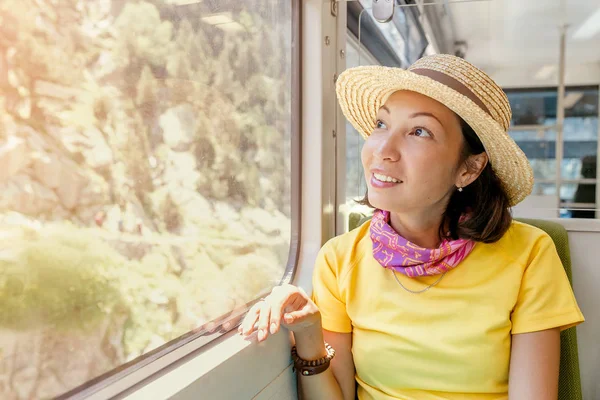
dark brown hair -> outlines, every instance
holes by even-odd
[[[491,243],[498,241],[510,227],[512,221],[512,217],[509,209],[510,203],[500,180],[493,170],[489,161],[477,179],[460,192],[456,190],[452,193],[447,207],[443,215],[442,223],[440,227],[440,237],[448,239],[470,239],[478,242]],[[467,169],[476,167],[469,164],[468,156],[480,154],[486,150],[475,132],[465,121],[461,119],[462,132],[465,139],[460,162],[467,162]],[[358,203],[372,207],[368,200],[368,193]],[[464,214],[468,214],[468,218],[460,222],[460,217]]]

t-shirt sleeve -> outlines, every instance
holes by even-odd
[[[561,331],[576,325],[584,321],[584,317],[579,308],[567,276],[552,239],[548,235],[544,235],[535,244],[522,278],[521,285],[516,304],[513,310],[511,318],[512,324],[512,334],[533,332],[560,327]]]
[[[339,274],[340,270],[337,264],[337,258],[330,242],[327,242],[320,251],[317,257],[313,274],[313,289],[312,298],[321,313],[322,323],[322,327],[327,330],[335,332],[346,333],[352,332],[352,324],[347,312],[345,302],[340,294],[339,279]]]

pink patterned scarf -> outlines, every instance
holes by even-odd
[[[389,211],[376,210],[372,218],[370,228],[370,234],[373,244],[373,254],[375,258],[383,267],[397,271],[409,277],[438,275],[456,267],[471,252],[475,245],[475,241],[462,239],[449,241],[444,240],[438,249],[428,249],[420,247],[408,241],[398,234],[389,224]]]

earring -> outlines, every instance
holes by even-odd
[[[461,192],[463,191],[463,188],[462,187],[458,187],[458,191]]]

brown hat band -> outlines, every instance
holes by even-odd
[[[418,68],[416,69],[412,69],[409,71],[418,75],[425,76],[434,80],[454,90],[467,97],[471,100],[476,104],[489,115],[492,116],[489,110],[481,100],[468,88],[460,82],[452,77],[448,75],[438,71],[422,68]]]

